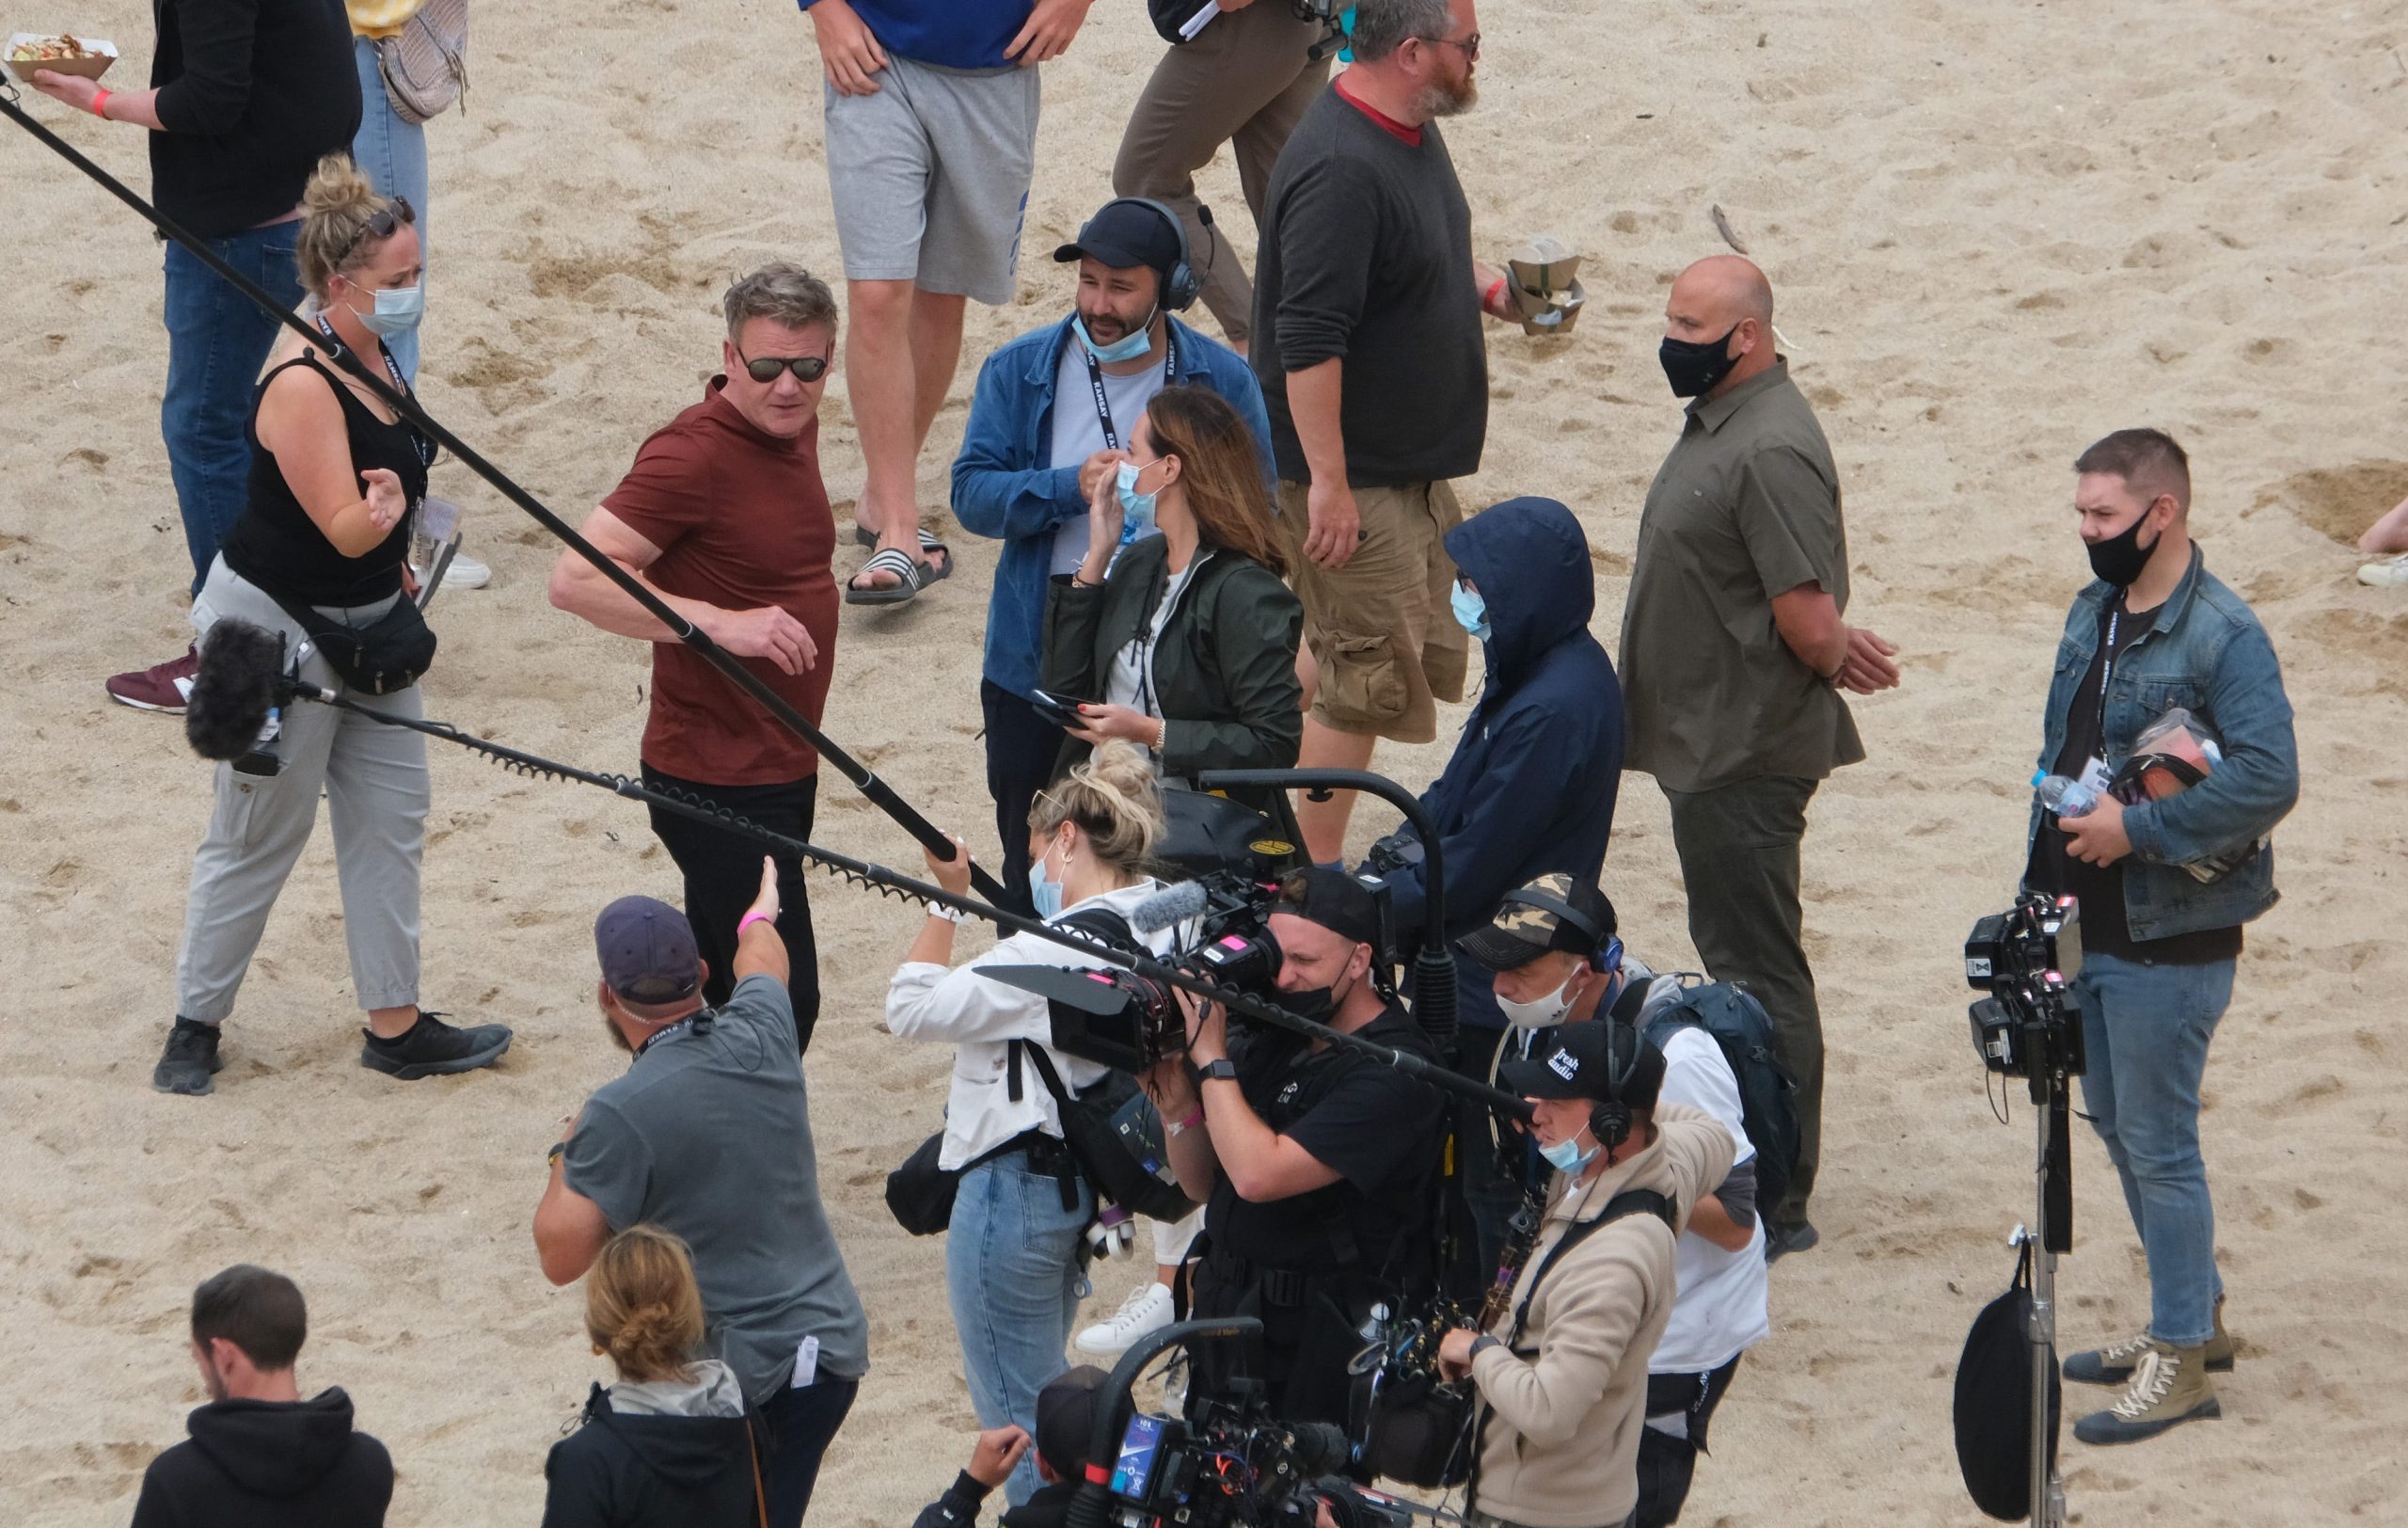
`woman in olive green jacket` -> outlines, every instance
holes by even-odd
[[[1302,607],[1288,586],[1256,449],[1241,418],[1218,394],[1196,386],[1175,386],[1159,392],[1130,434],[1133,456],[1091,499],[1089,551],[1074,575],[1054,578],[1049,590],[1041,672],[1047,692],[1080,701],[1081,726],[1070,730],[1057,775],[1107,738],[1122,738],[1151,750],[1160,773],[1180,780],[1212,769],[1292,767],[1302,736],[1302,692],[1296,671]],[[1122,544],[1123,525],[1149,521],[1161,532]]]

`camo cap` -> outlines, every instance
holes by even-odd
[[[1509,970],[1524,965],[1552,951],[1569,951],[1592,956],[1601,952],[1619,927],[1613,906],[1600,888],[1557,871],[1537,878],[1505,896],[1493,922],[1462,939],[1457,948],[1491,970]],[[1566,918],[1561,910],[1568,908],[1576,917]]]

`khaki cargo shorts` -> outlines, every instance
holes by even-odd
[[[1309,716],[1332,729],[1413,744],[1436,738],[1435,700],[1454,702],[1462,698],[1469,638],[1450,613],[1450,589],[1457,574],[1442,538],[1464,517],[1448,482],[1354,489],[1363,537],[1350,561],[1334,571],[1307,561],[1303,549],[1308,524],[1307,485],[1283,480],[1277,489],[1278,522],[1294,588],[1304,609],[1304,638],[1319,665],[1319,689]]]

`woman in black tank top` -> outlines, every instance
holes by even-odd
[[[271,355],[249,427],[253,454],[246,511],[226,537],[195,603],[195,627],[237,620],[279,632],[305,682],[332,689],[343,684],[292,611],[312,606],[346,625],[364,629],[406,597],[404,565],[413,510],[424,494],[432,446],[325,357],[335,344],[400,378],[380,340],[416,323],[422,271],[412,209],[379,197],[347,157],[325,159],[307,187],[297,257],[322,341],[284,340]],[[151,1080],[161,1092],[211,1092],[220,1035],[271,912],[314,827],[322,789],[332,820],[354,998],[367,1013],[362,1066],[402,1080],[490,1065],[509,1047],[511,1030],[499,1025],[457,1028],[418,1007],[420,889],[429,786],[423,737],[356,710],[295,703],[276,713],[251,756],[217,771],[214,811],[196,859],[176,975],[177,1016]],[[361,708],[414,720],[423,714],[415,685],[385,694],[347,693]]]

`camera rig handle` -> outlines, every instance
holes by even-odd
[[[1216,1320],[1193,1319],[1166,1326],[1142,1337],[1118,1359],[1102,1388],[1089,1442],[1088,1462],[1066,1519],[1070,1528],[1107,1528],[1112,1498],[1110,1484],[1122,1436],[1133,1414],[1132,1390],[1144,1370],[1164,1350],[1200,1341],[1237,1340],[1259,1334],[1263,1324],[1254,1317],[1232,1317]]]
[[[1418,945],[1414,957],[1415,1017],[1424,1030],[1443,1045],[1451,1047],[1456,1030],[1456,980],[1454,957],[1447,934],[1442,848],[1434,825],[1418,798],[1393,780],[1367,771],[1314,768],[1200,771],[1195,781],[1200,789],[1248,787],[1303,789],[1315,800],[1324,800],[1337,789],[1353,789],[1374,795],[1396,808],[1414,828],[1422,848],[1424,907]]]

